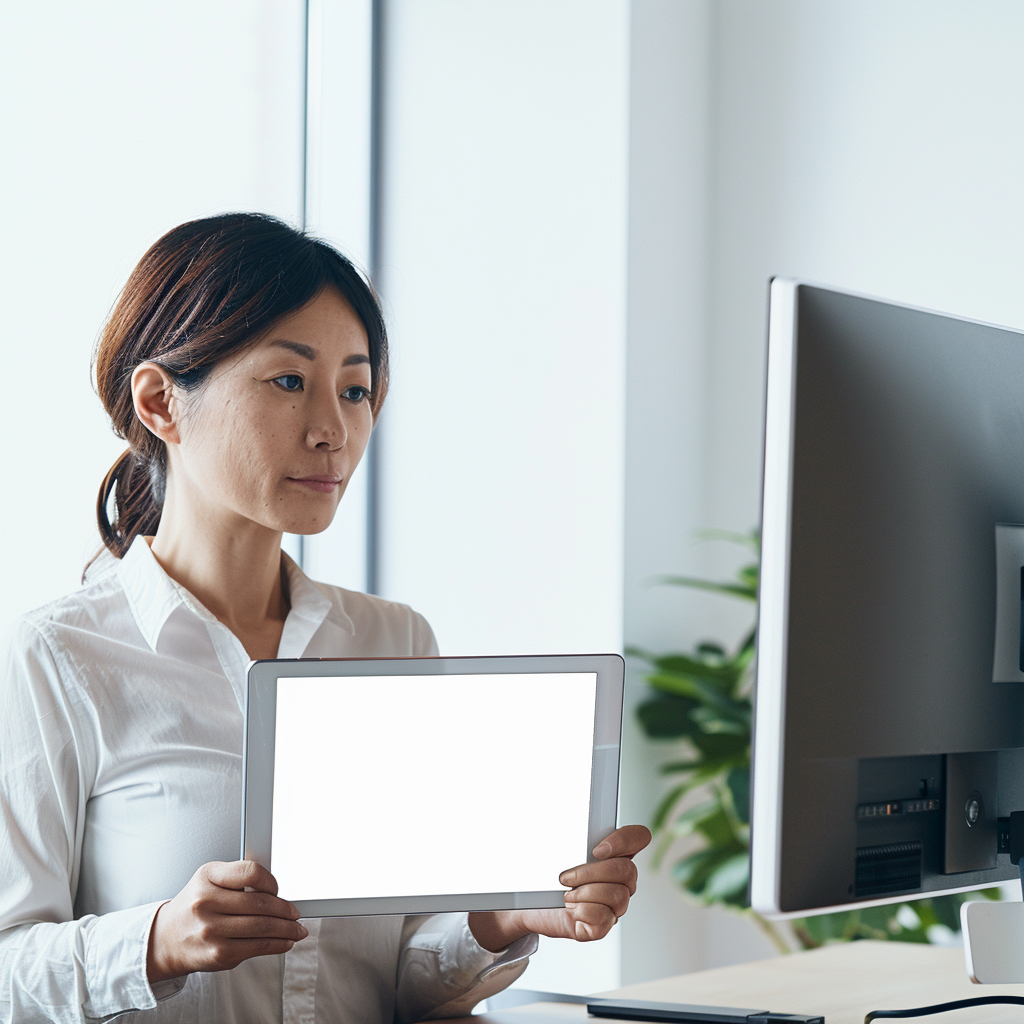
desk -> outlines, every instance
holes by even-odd
[[[826,1024],[862,1024],[865,1013],[878,1009],[901,1009],[972,997],[1000,994],[1024,996],[1024,985],[974,985],[967,979],[962,951],[919,944],[860,941],[748,964],[709,970],[621,988],[605,995],[643,1000],[759,1008],[784,1013],[825,1015]],[[598,1018],[589,1018],[584,1005],[539,1003],[462,1019],[477,1024],[594,1024]],[[965,1009],[909,1021],[923,1024],[1022,1024],[1024,1006],[991,1006]]]

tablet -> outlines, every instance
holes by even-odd
[[[565,889],[557,882],[561,870],[594,859],[591,850],[616,827],[624,661],[617,655],[527,657],[267,660],[251,664],[247,683],[243,756],[242,857],[260,862],[276,876],[280,896],[294,903],[304,917],[343,916],[563,907]]]

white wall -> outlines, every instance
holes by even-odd
[[[621,650],[627,186],[628,7],[624,0],[495,0],[398,0],[389,4],[386,34],[384,229],[382,291],[390,312],[395,383],[382,418],[382,592],[419,608],[435,627],[444,654]],[[590,947],[547,942],[523,983],[585,992],[614,986],[619,977],[617,936]],[[514,766],[492,765],[480,770],[513,771]]]
[[[469,0],[399,1],[389,5],[382,290],[390,312],[394,360],[394,388],[383,416],[382,591],[412,603],[430,618],[446,653],[616,650],[621,644],[621,562],[625,328],[628,12],[622,0],[478,4]]]
[[[0,303],[4,311],[3,357],[7,383],[0,409],[0,477],[5,482],[0,495],[0,623],[77,585],[85,562],[98,546],[94,507],[100,480],[123,446],[113,436],[90,383],[89,368],[93,342],[112,303],[135,261],[165,231],[183,220],[231,209],[261,209],[296,221],[301,193],[302,6],[299,0],[258,4],[232,0],[211,4],[189,0],[167,7],[113,0],[87,5],[67,1],[6,6],[0,42],[0,133],[2,139]]]
[[[701,638],[709,598],[652,582],[665,573],[701,574],[707,567],[709,549],[694,542],[696,533],[707,526],[704,485],[709,411],[706,398],[708,365],[710,208],[714,3],[670,0],[634,0],[631,13],[629,301],[627,365],[624,628],[627,642],[653,651],[683,650]],[[649,852],[640,858],[641,883],[622,924],[622,981],[626,984],[722,963],[770,955],[770,948],[748,923],[725,911],[700,909],[683,898],[671,877],[672,855],[654,872]],[[665,787],[657,766],[679,755],[675,743],[647,741],[638,726],[632,709],[649,695],[640,663],[631,661],[627,678],[627,713],[624,720],[622,819],[649,822]]]
[[[773,274],[794,275],[1014,326],[1024,326],[1024,200],[1019,171],[1024,159],[1024,79],[1020,43],[1024,35],[1024,7],[1014,2],[954,0],[862,0],[856,3],[736,0],[716,6],[712,212],[712,339],[708,372],[707,518],[716,525],[743,529],[757,518],[767,277]]]

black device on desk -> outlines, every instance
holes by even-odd
[[[598,1017],[633,1020],[664,1022],[683,1022],[687,1024],[824,1024],[824,1017],[778,1013],[756,1009],[709,1006],[690,1004],[608,999],[588,1001],[586,1005],[589,1014]]]

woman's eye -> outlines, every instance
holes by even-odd
[[[293,374],[287,374],[273,379],[273,382],[282,388],[287,391],[296,391],[302,389],[303,382],[300,376]]]
[[[359,402],[364,400],[370,396],[370,390],[362,386],[353,386],[342,392],[342,397],[353,402]]]

